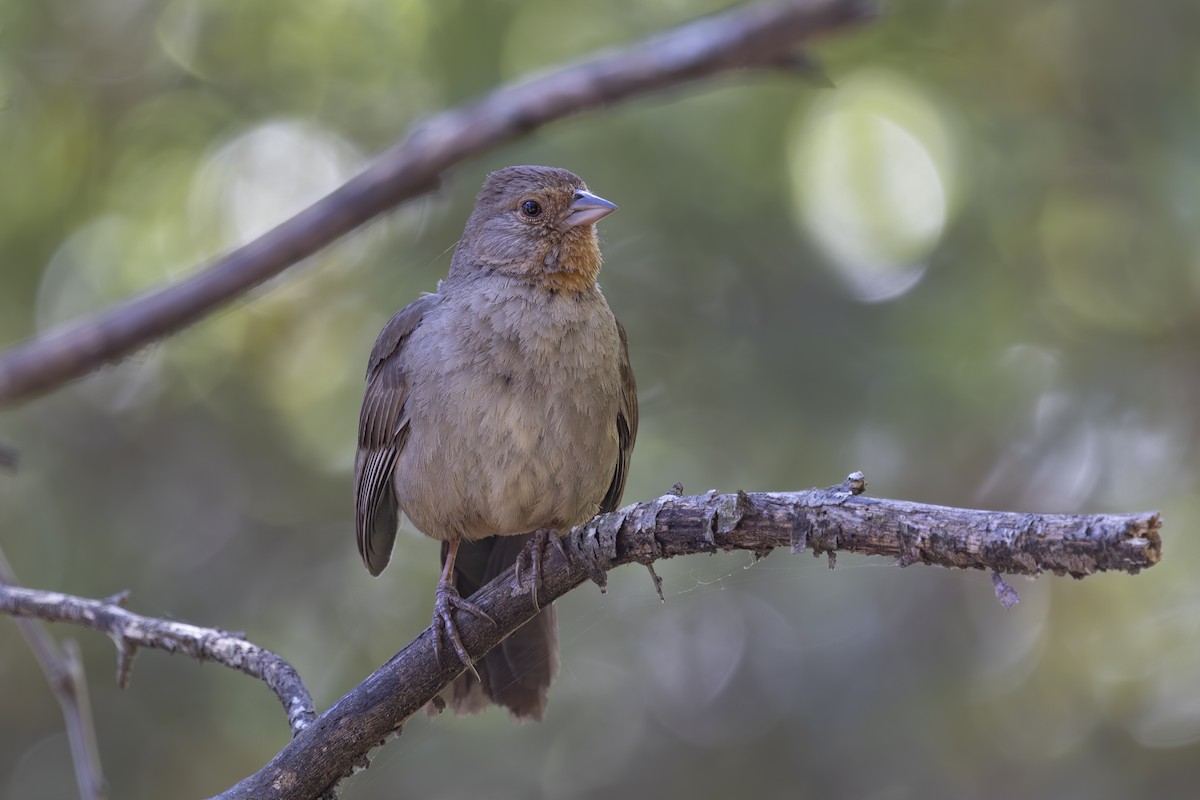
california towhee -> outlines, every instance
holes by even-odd
[[[459,714],[477,710],[489,701],[504,705],[519,719],[541,719],[557,661],[557,636],[553,608],[547,608],[485,656],[475,672],[457,634],[454,611],[488,616],[463,598],[521,559],[531,566],[535,598],[541,557],[550,536],[617,507],[624,487],[637,428],[637,399],[625,335],[595,281],[602,262],[594,224],[617,207],[588,191],[582,180],[567,170],[521,165],[494,172],[485,180],[447,273],[434,294],[423,296],[399,311],[383,329],[370,355],[355,469],[357,543],[368,570],[377,576],[388,564],[401,510],[424,534],[442,541],[443,570],[436,591],[433,625],[471,669],[454,683],[449,702]]]

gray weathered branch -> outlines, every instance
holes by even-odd
[[[917,563],[992,571],[998,595],[1007,606],[1016,598],[998,573],[1036,575],[1045,571],[1079,578],[1104,571],[1139,572],[1161,558],[1160,519],[1156,513],[1121,515],[1046,515],[979,511],[862,497],[865,481],[857,472],[836,488],[803,492],[708,494],[689,497],[669,495],[601,516],[567,534],[564,541],[572,560],[566,561],[551,547],[537,600],[542,607],[591,578],[604,585],[606,572],[625,563],[652,564],[655,560],[694,553],[745,550],[763,556],[778,547],[830,557],[841,551],[896,558],[902,567]],[[224,664],[264,680],[284,704],[295,738],[261,770],[220,795],[221,800],[328,797],[338,782],[367,761],[367,754],[446,687],[464,669],[460,663],[439,663],[430,628],[315,721],[312,701],[293,669],[283,660],[233,634],[136,615],[122,608],[123,596],[97,601],[0,584],[0,613],[74,623],[107,633],[119,646],[118,682],[125,684],[136,647],[152,647]],[[469,653],[478,658],[537,613],[538,606],[510,569],[471,598],[495,620],[495,625],[470,615],[459,618],[460,633]]]
[[[685,554],[747,549],[762,556],[779,547],[831,557],[841,551],[897,558],[902,566],[918,563],[1028,575],[1045,571],[1081,577],[1108,570],[1135,573],[1158,562],[1161,554],[1160,521],[1156,513],[1121,515],[1046,515],[977,511],[861,497],[864,482],[857,472],[841,486],[804,492],[710,494],[688,497],[669,495],[598,517],[570,532],[564,540],[573,562],[569,564],[550,547],[539,602],[542,607],[591,578],[603,584],[605,572],[624,563],[644,563]],[[402,727],[403,722],[436,697],[464,668],[456,662],[438,663],[432,629],[428,629],[286,745],[264,768],[219,796],[219,800],[316,798],[366,762],[368,752]],[[459,631],[469,653],[477,659],[538,612],[530,594],[517,584],[512,568],[471,597],[497,624],[468,615],[458,617]]]
[[[382,213],[435,187],[444,171],[474,155],[567,116],[726,71],[744,68],[804,69],[795,49],[813,37],[873,15],[873,6],[864,0],[790,0],[746,6],[689,23],[631,46],[496,90],[473,104],[440,113],[416,124],[407,139],[382,154],[366,171],[269,232],[191,276],[126,301],[85,320],[12,347],[0,357],[0,407],[57,387],[125,356],[152,341],[178,331]]]
[[[146,617],[128,611],[121,606],[128,596],[124,593],[104,600],[87,599],[59,593],[24,588],[0,581],[0,611],[14,616],[70,623],[105,633],[114,641],[118,651],[117,683],[124,688],[129,680],[133,658],[138,648],[151,648],[173,653],[182,653],[200,661],[212,661],[242,672],[265,682],[283,704],[293,735],[302,731],[315,718],[315,708],[311,697],[294,668],[275,653],[253,644],[236,634],[174,621]]]

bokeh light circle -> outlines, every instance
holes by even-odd
[[[790,138],[790,166],[796,221],[824,253],[836,274],[859,300],[874,302],[896,298],[915,286],[924,274],[929,256],[940,240],[952,210],[954,167],[950,134],[942,113],[915,85],[893,73],[875,70],[850,76],[834,91],[801,114]]]

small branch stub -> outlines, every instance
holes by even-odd
[[[992,580],[996,596],[998,600],[1005,609],[1010,609],[1020,602],[1018,594],[1003,578],[998,572],[992,572]]]

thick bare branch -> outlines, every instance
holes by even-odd
[[[120,606],[128,596],[124,593],[104,600],[87,599],[59,593],[23,588],[0,581],[0,611],[14,616],[70,623],[105,633],[114,641],[118,650],[117,682],[123,688],[129,680],[133,657],[139,647],[152,648],[172,653],[182,653],[201,661],[212,661],[242,672],[265,682],[283,704],[293,735],[302,731],[316,716],[311,696],[293,667],[276,654],[249,642],[236,634],[179,622],[146,617],[128,611]]]
[[[86,320],[15,346],[0,356],[0,407],[61,385],[132,352],[154,340],[180,330],[385,211],[436,187],[442,173],[461,161],[566,116],[725,71],[741,68],[781,68],[799,45],[817,35],[869,16],[873,10],[864,0],[791,0],[740,8],[687,24],[628,47],[495,91],[474,104],[442,112],[415,125],[407,140],[387,151],[362,174],[272,230],[192,276],[121,303]]]
[[[551,547],[539,597],[541,607],[593,577],[603,585],[605,572],[619,565],[697,553],[744,549],[763,556],[779,546],[833,557],[839,551],[894,557],[903,565],[918,563],[1034,575],[1044,571],[1081,577],[1110,569],[1135,573],[1158,562],[1162,552],[1157,513],[1111,516],[1041,515],[966,510],[856,496],[865,484],[857,473],[842,486],[806,492],[709,494],[689,497],[669,495],[598,517],[570,532],[565,541],[573,563],[567,564]],[[368,751],[382,742],[464,670],[460,663],[438,663],[432,629],[427,630],[298,735],[264,768],[218,797],[222,800],[317,797],[366,761]],[[512,568],[471,597],[496,621],[494,625],[468,614],[458,618],[459,632],[468,651],[478,658],[538,611],[528,591],[517,585]]]

